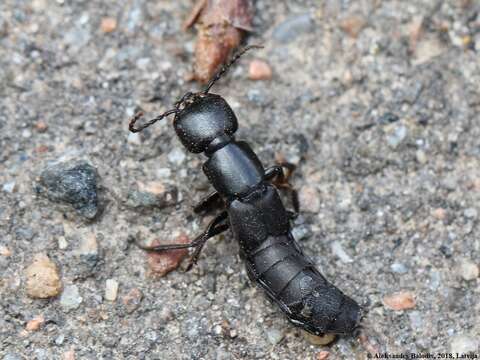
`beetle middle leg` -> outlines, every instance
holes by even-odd
[[[265,180],[271,180],[274,185],[278,188],[288,191],[290,194],[291,200],[294,210],[292,217],[296,217],[298,215],[300,206],[299,205],[298,193],[289,182],[288,180],[292,174],[296,167],[295,165],[287,162],[283,162],[277,165],[270,167],[265,170]],[[284,172],[284,167],[288,171]]]
[[[203,247],[207,240],[227,230],[230,226],[225,222],[229,214],[224,210],[211,221],[204,232],[198,236],[191,242],[187,244],[178,244],[178,243],[147,246],[136,242],[136,245],[141,249],[152,252],[161,252],[181,249],[196,248],[190,258],[189,264],[186,270],[188,272],[197,261]]]
[[[227,230],[229,227],[228,223],[225,222],[228,217],[228,212],[224,211],[211,221],[204,233],[200,235],[197,239],[201,238],[200,239],[197,246],[196,246],[194,251],[190,258],[189,264],[187,267],[186,271],[189,271],[197,262],[202,249],[205,244],[207,240]]]

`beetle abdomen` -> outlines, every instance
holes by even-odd
[[[272,300],[277,303],[286,314],[291,322],[314,334],[335,333],[347,334],[352,332],[356,326],[359,318],[360,308],[354,301],[345,295],[337,288],[328,282],[316,269],[313,264],[302,252],[289,232],[280,236],[270,236],[256,249],[248,254],[244,254],[250,279],[258,283]]]

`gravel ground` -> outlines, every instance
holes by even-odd
[[[167,120],[136,136],[127,132],[127,118],[140,108],[152,115],[164,110],[195,84],[186,82],[193,56],[195,33],[180,30],[193,2],[127,0],[123,2],[83,1],[3,0],[0,5],[0,334],[0,356],[7,359],[322,359],[329,352],[329,359],[365,359],[368,352],[424,352],[480,351],[479,221],[480,201],[480,1],[419,1],[258,1],[250,43],[264,43],[265,49],[248,54],[214,89],[229,101],[241,123],[238,138],[248,140],[266,166],[283,157],[299,166],[291,181],[300,191],[303,213],[294,223],[297,239],[327,277],[366,308],[363,340],[343,338],[328,347],[311,345],[249,282],[230,233],[210,241],[192,272],[174,271],[163,277],[153,276],[145,253],[131,245],[132,238],[173,240],[185,232],[190,238],[202,230],[208,219],[191,215],[191,206],[210,190],[201,169],[202,158],[185,152]],[[248,80],[248,64],[253,58],[266,60],[274,72],[271,81]],[[73,189],[79,180],[83,198],[79,204]],[[51,178],[59,167],[70,177]],[[51,286],[35,288],[44,275]],[[52,194],[50,186],[60,186],[61,193]]]

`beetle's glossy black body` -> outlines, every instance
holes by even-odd
[[[183,145],[192,153],[204,152],[208,158],[203,166],[203,170],[216,191],[209,199],[217,197],[223,200],[226,210],[213,221],[205,232],[188,246],[195,247],[195,261],[203,245],[207,239],[230,228],[240,247],[240,254],[246,265],[247,272],[250,279],[264,289],[268,297],[278,305],[292,323],[316,335],[328,333],[349,334],[358,326],[360,309],[357,303],[345,295],[325,279],[301,250],[291,234],[290,217],[271,181],[275,174],[280,174],[279,167],[265,169],[255,154],[247,143],[236,141],[234,135],[238,127],[237,119],[228,104],[221,96],[208,93],[208,88],[206,92],[186,95],[182,100],[183,109],[177,102],[174,123],[176,132]],[[148,250],[163,251],[187,246],[164,245],[155,247],[142,247]],[[130,128],[134,132],[133,121]]]

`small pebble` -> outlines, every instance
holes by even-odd
[[[103,18],[102,18],[100,27],[101,27],[102,32],[106,33],[110,33],[116,30],[117,26],[117,22],[115,18],[107,17]]]
[[[122,302],[124,306],[127,313],[131,313],[137,309],[140,305],[143,295],[141,291],[137,288],[133,288],[122,298]]]
[[[400,274],[404,274],[408,272],[408,270],[406,266],[404,264],[400,263],[392,263],[390,267],[392,271],[392,272]]]
[[[154,208],[161,209],[169,206],[173,206],[177,203],[178,195],[178,189],[172,185],[166,185],[161,182],[151,182],[147,183],[138,183],[138,190],[133,190],[129,192],[125,203],[128,207],[133,208],[139,211],[150,210]]]
[[[186,156],[184,152],[180,149],[178,148],[174,148],[168,153],[167,157],[170,163],[171,163],[178,166],[182,164],[185,160]]]
[[[412,329],[417,330],[422,326],[423,322],[423,320],[420,312],[416,310],[409,312],[409,317],[412,328]]]
[[[320,351],[320,352],[316,354],[316,360],[325,360],[329,358],[330,353],[327,351]]]
[[[83,234],[80,240],[79,248],[76,252],[78,256],[81,260],[81,262],[89,268],[93,268],[99,260],[99,251],[97,238],[94,232],[88,232]]]
[[[160,182],[156,182],[142,183],[138,183],[139,190],[143,192],[147,192],[151,193],[155,195],[161,195],[165,193],[166,189],[164,183]]]
[[[270,66],[267,62],[261,60],[255,59],[257,60],[252,60],[249,66],[249,78],[252,80],[270,80],[272,77],[272,70]]]
[[[22,137],[27,139],[31,137],[32,136],[32,132],[28,129],[23,129],[21,133]]]
[[[264,106],[268,105],[268,97],[266,96],[266,92],[259,89],[252,88],[248,90],[247,95],[248,100],[258,106]]]
[[[26,330],[31,332],[36,331],[38,331],[45,321],[44,317],[41,315],[40,315],[28,321],[26,325]]]
[[[442,279],[441,273],[440,272],[436,270],[432,270],[430,275],[430,279],[429,284],[430,289],[434,291],[438,289],[441,283]]]
[[[105,299],[109,301],[115,301],[117,297],[119,284],[118,283],[115,279],[107,279],[106,282],[105,295]]]
[[[476,219],[478,215],[478,211],[474,208],[469,208],[464,211],[464,216],[467,218],[472,219]]]
[[[383,298],[383,302],[386,307],[396,311],[397,311],[415,308],[416,304],[414,293],[407,291],[400,291],[389,295],[388,295]]]
[[[64,250],[68,247],[68,243],[65,237],[63,236],[59,236],[57,240],[58,244],[58,247],[60,250]]]
[[[127,137],[127,141],[129,144],[136,145],[141,145],[142,143],[142,139],[140,134],[138,133],[129,132]]]
[[[83,300],[83,299],[80,295],[78,287],[75,285],[68,285],[70,286],[66,286],[61,296],[60,301],[60,305],[67,311],[75,309],[79,307]]]
[[[334,241],[331,246],[333,254],[337,256],[343,263],[352,263],[353,261],[353,259],[346,253],[341,244],[339,241]]]
[[[170,308],[166,307],[165,307],[160,311],[159,316],[159,318],[165,323],[170,321],[174,319],[175,317],[173,312]]]
[[[398,125],[393,131],[393,132],[388,135],[387,136],[387,142],[392,148],[396,148],[404,141],[407,136],[408,131],[406,127],[402,125]]]
[[[31,265],[26,268],[26,291],[28,295],[33,298],[48,298],[56,296],[60,293],[62,286],[57,266],[44,254],[36,254]]]
[[[299,197],[299,201],[301,205],[302,211],[314,213],[318,213],[321,205],[320,198],[318,191],[314,187],[310,186],[304,186],[300,188],[298,195]]]
[[[37,122],[36,122],[34,127],[37,132],[41,133],[45,132],[48,128],[48,125],[43,121],[39,121]]]
[[[160,168],[156,170],[156,176],[159,178],[167,178],[171,177],[171,169],[169,168]]]
[[[450,342],[450,348],[452,353],[466,354],[467,353],[477,353],[479,349],[480,343],[478,337],[475,337],[465,334],[454,335]]]
[[[214,334],[219,335],[221,335],[223,331],[222,327],[220,327],[222,326],[218,324],[214,326],[213,330]]]
[[[6,246],[0,245],[0,255],[6,257],[8,257],[12,255],[12,251],[8,248]]]
[[[11,182],[4,183],[2,187],[2,191],[9,193],[12,193],[16,191],[16,182],[14,181],[9,181]]]
[[[75,351],[72,349],[67,351],[63,354],[63,360],[75,360],[76,356],[75,358]]]
[[[59,346],[60,346],[64,343],[65,339],[65,335],[63,334],[61,334],[55,338],[55,344]]]
[[[448,175],[443,179],[441,181],[441,185],[446,189],[450,191],[455,191],[458,187],[458,179],[454,176],[448,176]]]
[[[35,153],[40,154],[42,154],[48,152],[50,149],[50,147],[46,145],[38,145],[40,146],[35,147]]]
[[[16,353],[9,352],[8,354],[7,352],[3,358],[3,360],[24,360],[24,357]]]
[[[442,208],[438,208],[434,210],[433,210],[432,214],[434,218],[438,219],[439,220],[444,220],[446,218],[447,214],[446,210]]]
[[[151,271],[153,275],[161,277],[174,270],[179,266],[184,257],[186,257],[189,252],[185,249],[180,249],[161,253],[157,253],[153,252],[148,253],[148,264]],[[189,238],[185,235],[181,235],[175,239],[173,243],[185,244],[190,242]],[[160,243],[158,240],[151,245],[159,245]]]
[[[300,226],[295,226],[292,230],[292,234],[294,238],[298,241],[301,241],[311,236],[312,234],[312,232],[309,226],[305,225],[298,225]]]
[[[301,331],[304,337],[310,344],[315,345],[327,345],[334,341],[337,335],[333,334],[326,334],[322,336],[317,336],[303,330]]]
[[[416,159],[418,163],[422,164],[426,164],[428,160],[426,153],[422,150],[417,150],[416,153]]]
[[[463,260],[460,264],[457,269],[457,273],[459,277],[467,281],[470,281],[478,278],[479,276],[479,269],[478,265],[472,262],[467,260]]]
[[[25,240],[30,241],[34,238],[35,234],[33,230],[29,227],[25,226],[27,227],[21,227],[16,229],[15,233],[17,237]]]
[[[347,17],[346,17],[340,21],[339,25],[341,29],[351,37],[356,38],[367,23],[366,19],[364,17],[357,15],[352,15]]]
[[[266,333],[268,341],[273,345],[276,345],[281,342],[281,341],[284,337],[284,333],[281,331],[277,329],[273,328],[274,329],[267,329]]]
[[[283,43],[290,43],[301,35],[309,32],[314,30],[315,26],[315,23],[310,13],[304,13],[306,14],[293,15],[288,17],[282,22],[274,28],[272,36],[276,41]]]

